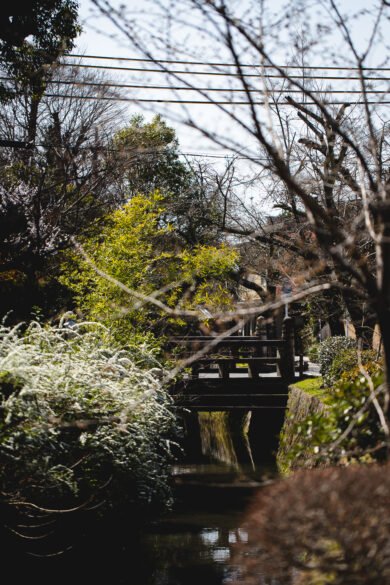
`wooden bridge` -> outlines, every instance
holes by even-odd
[[[225,411],[239,409],[243,410],[268,409],[285,409],[288,395],[288,386],[295,380],[297,368],[301,376],[303,372],[303,356],[295,356],[294,323],[292,318],[288,317],[283,320],[283,332],[280,339],[268,339],[266,335],[250,336],[192,336],[171,338],[169,342],[170,347],[179,347],[180,356],[190,364],[181,380],[175,383],[172,389],[177,404],[190,410]]]

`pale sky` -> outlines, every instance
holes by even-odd
[[[80,6],[80,15],[84,30],[78,40],[75,52],[91,55],[126,57],[139,57],[129,45],[129,41],[115,29],[105,17],[96,17],[96,10],[90,0],[79,0]],[[169,119],[169,123],[175,128],[180,142],[180,147],[183,152],[227,153],[227,150],[211,143],[203,136],[185,126],[175,122]],[[232,132],[231,123],[228,119],[224,119],[212,106],[190,106],[192,115],[206,127],[211,129],[216,128],[222,133]],[[119,72],[111,71],[110,78],[117,82],[124,83],[133,83],[140,86],[150,84],[167,85],[166,80],[158,74],[152,75],[143,71],[135,73]],[[203,99],[198,95],[181,92],[179,96],[170,94],[168,91],[158,94],[145,90],[126,90],[126,97],[175,97],[193,99]],[[351,9],[355,10],[375,5],[375,0],[339,0],[338,5],[342,11],[347,13]],[[369,28],[363,19],[352,24],[353,28],[354,39],[360,48],[366,42]],[[148,0],[129,0],[123,5],[135,15],[139,12],[140,19],[145,18],[145,14],[141,15],[142,10],[147,6]],[[385,57],[382,46],[373,56],[370,65],[385,64]],[[144,112],[138,104],[128,105],[129,115],[141,112],[145,113],[146,119],[150,118],[151,113]],[[168,105],[165,110],[175,116],[181,107],[176,105]],[[328,54],[319,54],[316,63],[329,64]],[[179,8],[182,3],[176,3],[171,0],[161,0],[165,4]],[[270,3],[274,11],[276,6],[284,4],[284,0],[274,0]],[[145,106],[151,111],[159,111],[159,107],[152,104]],[[248,139],[244,134],[240,138],[244,148]],[[248,0],[240,0],[239,7],[244,6]],[[319,6],[323,4],[323,0],[318,0],[313,6]],[[112,0],[115,7],[121,3],[117,0]],[[390,39],[390,28],[387,20],[388,37]],[[89,61],[93,63],[107,64],[107,62]],[[181,31],[176,28],[176,34],[180,35]],[[204,61],[210,56],[204,54]],[[314,20],[319,12],[314,12]],[[280,57],[279,62],[283,62],[284,57]],[[128,65],[120,61],[118,65]],[[233,3],[237,5],[236,0],[229,0]],[[333,40],[332,33],[327,36]],[[204,77],[198,80],[204,83]],[[133,64],[138,67],[143,64]],[[334,37],[335,46],[337,41]],[[388,90],[388,83],[385,89]]]

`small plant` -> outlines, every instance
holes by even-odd
[[[329,374],[333,361],[343,350],[347,349],[356,348],[356,341],[353,339],[341,336],[335,336],[327,339],[320,343],[318,354],[318,361],[320,365],[320,372],[326,386],[331,386],[332,380],[329,376]]]

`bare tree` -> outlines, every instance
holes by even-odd
[[[386,22],[387,2],[373,1],[365,11],[344,14],[337,0],[324,0],[317,8],[321,14],[315,15],[309,2],[288,2],[274,15],[266,2],[247,3],[243,6],[228,0],[189,0],[169,11],[170,22],[180,23],[181,33],[167,42],[166,31],[151,29],[150,7],[134,19],[112,6],[109,0],[91,0],[112,21],[138,52],[158,66],[174,85],[196,91],[202,100],[214,106],[219,115],[229,122],[225,132],[197,120],[185,106],[174,114],[185,123],[199,130],[207,139],[240,155],[244,152],[248,160],[271,173],[273,183],[283,187],[290,213],[305,221],[316,242],[304,252],[310,283],[326,278],[347,299],[360,300],[379,323],[385,356],[387,379],[390,371],[390,208],[389,178],[387,164],[388,131],[383,100],[383,73],[371,70],[368,63],[376,57],[377,68],[386,65],[383,27]],[[336,68],[337,76],[353,81],[350,97],[341,99],[333,89],[332,99],[306,82],[307,75],[296,73],[290,56],[299,50],[305,55],[305,63],[315,63]],[[306,156],[322,155],[317,165],[315,187],[306,168],[299,172],[283,142],[283,134],[287,129],[278,116],[282,106],[293,109],[301,123],[289,129],[298,136],[294,143],[305,149]],[[199,84],[199,78],[160,59],[167,50],[186,61],[200,65],[208,54],[209,71],[232,77],[231,86],[222,94],[213,93],[213,87]],[[279,79],[280,96],[277,108],[273,107],[269,82],[274,76]],[[153,27],[159,14],[166,17],[170,7],[164,3],[153,2]],[[337,208],[334,201],[338,186],[356,197],[351,202],[343,195],[343,204]],[[349,123],[347,103],[353,105],[355,116],[361,120],[357,127]],[[360,22],[365,28],[365,42],[356,41],[355,25]],[[241,100],[234,100],[234,91],[240,90]],[[286,236],[284,246],[296,245]],[[252,238],[264,238],[262,233],[251,233]],[[199,46],[204,58],[196,54]],[[321,58],[324,53],[327,57],[326,65]],[[324,78],[330,80],[336,76],[329,74]],[[280,66],[280,55],[286,63]],[[161,25],[169,19],[160,18]],[[346,69],[341,74],[337,67]],[[318,190],[321,183],[321,201]]]

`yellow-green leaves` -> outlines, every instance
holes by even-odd
[[[206,306],[210,310],[223,310],[232,306],[233,300],[229,284],[229,275],[238,259],[238,252],[226,245],[212,246],[201,245],[184,248],[174,229],[165,219],[165,212],[162,196],[158,191],[149,196],[137,195],[109,217],[101,231],[97,230],[94,236],[83,242],[83,247],[97,268],[138,293],[152,296],[171,308],[196,309],[199,305]],[[163,309],[149,303],[143,303],[100,274],[80,255],[73,253],[67,257],[62,281],[74,291],[79,305],[89,318],[99,319],[127,336],[128,328],[158,330],[166,319]]]

